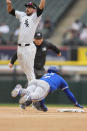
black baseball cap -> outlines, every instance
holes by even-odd
[[[43,34],[40,32],[36,32],[34,38],[37,39],[42,39],[43,38]]]
[[[26,7],[32,7],[33,9],[37,9],[37,5],[35,3],[31,2],[28,2],[30,3],[23,5]]]

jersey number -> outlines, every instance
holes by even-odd
[[[49,78],[55,73],[52,73],[44,75],[44,78]]]
[[[26,27],[29,27],[28,19],[26,19],[24,24],[25,24]]]

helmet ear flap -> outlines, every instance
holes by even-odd
[[[58,69],[54,66],[50,66],[52,67],[49,67],[47,72],[49,73],[53,72],[54,73],[58,73]]]

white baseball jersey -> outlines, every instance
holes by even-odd
[[[16,18],[18,18],[20,22],[19,36],[18,40],[18,44],[24,45],[27,44],[32,43],[34,36],[37,26],[38,25],[41,18],[41,14],[38,18],[37,16],[37,12],[33,13],[31,16],[27,16],[26,13],[18,11],[15,11]]]
[[[32,15],[28,16],[27,15],[26,13],[18,11],[14,11],[16,10],[14,8],[10,13],[11,15],[16,16],[17,20],[18,18],[20,22],[19,37],[18,40],[18,44],[20,44],[20,46],[18,46],[17,53],[18,60],[24,73],[26,74],[28,81],[29,82],[34,79],[35,79],[34,68],[34,62],[36,51],[36,47],[34,43],[33,42],[34,35],[38,24],[41,18],[41,16],[42,12],[44,11],[39,8],[37,8],[36,13],[35,11]]]

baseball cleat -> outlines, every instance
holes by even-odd
[[[26,104],[25,103],[23,104],[18,105],[22,108],[20,109],[26,109]]]
[[[32,105],[32,107],[40,111],[42,111],[47,112],[48,110],[48,109],[45,104],[41,104],[40,102],[33,102]]]
[[[32,103],[32,101],[26,101],[25,103],[18,105],[22,108],[20,109],[26,109],[26,107],[30,106]]]
[[[44,105],[41,105],[41,107],[42,111],[47,112],[48,111],[48,107],[47,109],[46,105],[42,104]]]
[[[30,98],[29,93],[27,93],[22,97],[20,98],[19,103],[22,104],[28,101],[30,101]]]
[[[20,95],[22,88],[23,87],[19,84],[17,85],[16,86],[11,93],[12,98],[13,97],[17,97],[16,96]]]

